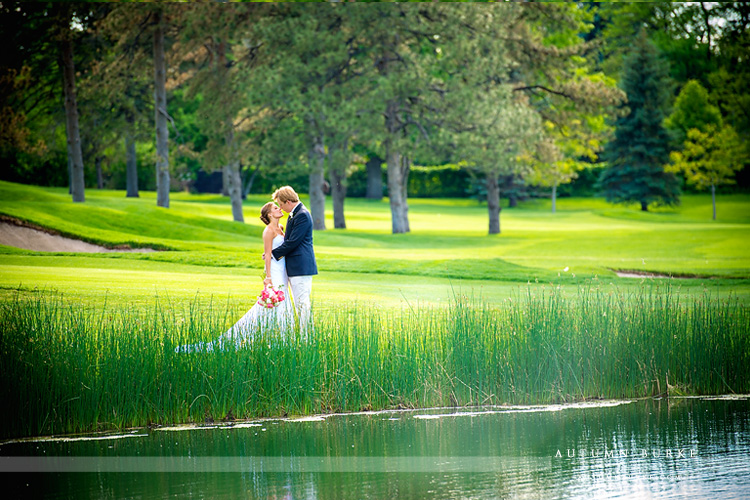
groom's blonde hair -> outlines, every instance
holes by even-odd
[[[282,186],[275,191],[272,196],[272,199],[278,203],[294,202],[298,202],[299,198],[297,194],[291,186]]]

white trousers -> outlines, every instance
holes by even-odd
[[[292,289],[292,294],[300,325],[300,330],[305,331],[310,321],[311,309],[311,294],[312,280],[313,276],[301,276],[289,277],[289,283]]]

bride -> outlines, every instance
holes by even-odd
[[[214,341],[180,346],[176,348],[174,352],[210,352],[214,350],[225,350],[229,348],[239,349],[251,343],[256,333],[262,330],[279,332],[283,334],[291,331],[294,327],[294,310],[291,304],[291,294],[288,290],[288,278],[284,259],[276,260],[272,255],[272,250],[284,243],[284,231],[279,221],[283,216],[282,210],[273,201],[262,206],[260,218],[267,226],[263,231],[265,274],[264,286],[272,286],[275,290],[284,292],[284,300],[276,307],[268,308],[258,302],[226,332]]]

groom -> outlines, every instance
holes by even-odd
[[[300,329],[304,330],[309,322],[311,307],[310,295],[313,275],[317,275],[317,269],[313,246],[313,229],[312,216],[300,201],[296,192],[289,186],[283,186],[274,192],[272,198],[283,211],[289,214],[285,235],[283,243],[272,251],[273,257],[279,260],[286,256],[286,269],[291,287],[295,305],[300,323]]]

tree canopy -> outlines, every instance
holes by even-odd
[[[325,230],[325,197],[333,196],[334,228],[346,228],[344,202],[358,182],[379,190],[378,175],[385,176],[394,233],[409,231],[408,206],[410,175],[416,166],[430,165],[444,184],[453,182],[448,164],[462,171],[467,196],[476,191],[487,194],[490,233],[499,232],[500,196],[520,188],[555,200],[562,186],[598,177],[584,171],[601,169],[598,182],[608,200],[674,204],[680,199],[676,171],[693,185],[682,160],[665,172],[672,151],[693,158],[685,145],[693,128],[711,136],[690,138],[692,144],[714,141],[733,131],[739,143],[732,169],[741,188],[747,188],[747,145],[750,141],[750,72],[747,68],[750,9],[745,2],[697,3],[659,2],[624,3],[524,2],[482,3],[247,3],[67,4],[13,2],[0,4],[0,39],[9,47],[0,60],[0,154],[2,179],[69,186],[83,196],[83,186],[127,189],[128,196],[138,196],[138,189],[158,189],[159,204],[167,207],[170,189],[200,189],[200,181],[217,173],[231,202],[234,221],[243,221],[242,198],[250,189],[267,190],[293,179],[297,190],[308,193],[316,229]]]

